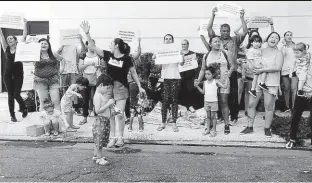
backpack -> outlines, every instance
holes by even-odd
[[[228,64],[227,63],[228,69],[230,69],[230,65],[228,59],[228,57],[225,51],[223,50],[221,50]],[[204,56],[204,60],[205,62],[207,58],[210,52],[209,52],[205,54]]]

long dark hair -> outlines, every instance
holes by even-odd
[[[115,38],[114,40],[115,46],[117,43],[118,47],[118,48],[120,52],[120,53],[125,54],[127,54],[127,46],[125,42],[124,43],[123,39],[119,38]]]
[[[56,61],[57,60],[54,55],[52,51],[51,45],[48,39],[44,38],[42,38],[37,42],[41,43],[42,41],[46,41],[48,43],[49,47],[47,51],[48,54],[50,59]]]
[[[266,40],[267,43],[268,41],[268,40],[271,36],[272,34],[276,34],[278,37],[280,42],[281,38],[280,35],[276,32],[271,32],[268,36]]]

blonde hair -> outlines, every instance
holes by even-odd
[[[298,51],[305,52],[306,54],[307,50],[307,45],[301,42],[296,44],[295,44],[293,48],[294,51]]]

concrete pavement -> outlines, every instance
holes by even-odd
[[[182,116],[176,121],[179,128],[179,132],[173,132],[172,128],[170,124],[161,132],[155,130],[161,121],[160,107],[156,107],[153,111],[144,116],[144,132],[139,132],[137,119],[135,119],[133,132],[128,132],[126,125],[125,129],[125,133],[124,135],[126,143],[168,144],[185,145],[228,146],[266,147],[271,148],[284,148],[285,140],[278,136],[273,134],[272,138],[266,138],[264,135],[264,120],[262,119],[263,113],[258,113],[255,122],[254,129],[254,133],[249,135],[239,135],[239,132],[245,128],[246,124],[246,118],[241,110],[240,116],[241,115],[236,126],[231,126],[231,133],[228,135],[224,135],[224,123],[218,124],[217,127],[217,136],[212,138],[208,136],[201,136],[205,126],[198,125],[206,116],[204,109],[200,109],[193,113],[187,112],[184,108],[180,108]],[[88,117],[88,123],[81,126],[77,132],[68,132],[66,137],[62,134],[56,137],[52,136],[48,137],[44,136],[32,137],[26,135],[26,127],[36,124],[42,125],[42,123],[39,119],[38,112],[29,113],[29,115],[24,119],[21,117],[21,113],[17,112],[16,116],[19,122],[15,123],[11,122],[8,110],[7,103],[6,93],[0,93],[0,139],[4,140],[49,141],[83,142],[92,142],[92,134],[91,132],[94,119],[93,117]],[[78,126],[79,121],[83,117],[74,115],[74,124]],[[288,114],[279,113],[277,110],[277,115],[286,115]],[[309,115],[305,111],[304,116]],[[309,145],[303,148],[311,148]],[[16,104],[16,112],[18,107]]]

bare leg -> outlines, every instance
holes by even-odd
[[[282,76],[282,80],[284,87],[284,97],[287,109],[288,108],[290,108],[289,102],[290,96],[290,80],[288,76]]]
[[[229,114],[228,99],[228,94],[220,93],[220,103],[221,109],[223,116],[225,124],[225,125],[229,125]]]
[[[292,77],[291,80],[291,90],[292,104],[292,109],[294,108],[295,100],[297,93],[297,89],[299,80],[298,77]]]
[[[254,75],[252,83],[251,90],[255,90],[257,85],[258,75]]]
[[[122,100],[120,100],[116,101],[116,105],[117,107],[121,112],[121,114],[117,115],[116,116],[116,128],[115,126],[116,130],[116,137],[123,137],[124,133],[125,122],[124,111],[125,111],[126,99]]]

